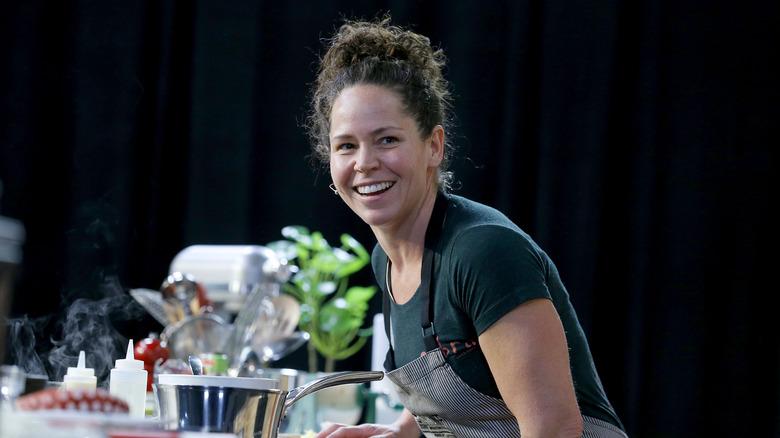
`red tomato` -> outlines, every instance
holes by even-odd
[[[144,368],[147,372],[147,391],[152,392],[151,384],[154,382],[154,363],[160,359],[164,362],[169,358],[169,351],[166,344],[159,339],[156,334],[150,334],[148,337],[137,342],[134,346],[134,359],[144,361]]]

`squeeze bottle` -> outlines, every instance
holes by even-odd
[[[85,352],[81,349],[78,360],[77,367],[68,367],[67,372],[64,376],[64,390],[88,390],[92,391],[96,390],[97,380],[94,374],[94,369],[85,367]]]
[[[115,366],[110,373],[110,379],[109,390],[110,394],[124,400],[128,403],[130,417],[143,419],[145,414],[147,378],[147,372],[144,368],[144,363],[140,360],[134,360],[133,341],[130,339],[125,359],[116,359]]]

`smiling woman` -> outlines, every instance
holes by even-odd
[[[378,22],[349,22],[342,27],[330,42],[315,90],[310,124],[315,153],[328,164],[337,194],[353,212],[369,225],[378,241],[371,258],[376,280],[382,286],[385,327],[390,346],[385,365],[387,376],[397,387],[405,412],[391,425],[328,426],[317,437],[349,436],[363,438],[377,436],[418,438],[422,431],[427,436],[458,437],[522,436],[591,437],[625,438],[624,428],[605,396],[582,329],[553,262],[529,236],[497,210],[446,192],[452,175],[445,171],[449,148],[446,143],[449,97],[441,71],[444,56],[432,49],[427,37],[390,25],[388,19]]]

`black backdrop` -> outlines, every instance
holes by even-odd
[[[0,213],[22,220],[28,232],[23,269],[13,306],[13,316],[49,321],[38,344],[47,343],[53,321],[77,298],[100,299],[110,277],[119,288],[158,287],[174,254],[189,244],[262,244],[279,239],[282,226],[297,223],[320,231],[333,240],[346,231],[368,246],[374,243],[371,233],[326,189],[330,179],[309,163],[307,140],[300,126],[321,38],[330,34],[341,15],[373,17],[378,11],[390,11],[398,25],[412,25],[446,50],[458,117],[456,173],[458,193],[501,209],[533,236],[556,261],[590,340],[608,394],[633,437],[737,436],[780,436],[778,362],[780,355],[769,277],[778,258],[772,251],[777,154],[778,3],[774,1],[528,1],[436,2],[386,1],[276,2],[255,0],[82,2],[5,2],[0,13],[0,178],[4,185]],[[160,328],[136,314],[119,330],[129,337]],[[364,353],[341,367],[368,367]],[[367,272],[355,281],[373,281]]]

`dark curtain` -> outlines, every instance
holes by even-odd
[[[453,138],[458,193],[502,210],[534,237],[558,265],[589,339],[606,391],[630,433],[634,437],[780,436],[778,363],[780,355],[770,275],[777,260],[774,241],[778,128],[778,1],[485,1],[477,2],[345,1],[324,2],[218,1],[113,1],[5,2],[0,13],[0,179],[3,185],[0,214],[22,220],[28,232],[11,315],[50,324],[79,299],[101,300],[110,288],[159,287],[176,252],[191,244],[262,244],[279,239],[282,226],[296,224],[319,230],[334,241],[347,231],[368,247],[375,243],[369,230],[328,190],[329,176],[309,161],[307,139],[301,125],[321,43],[345,15],[370,17],[389,10],[397,24],[414,26],[447,52],[458,120]],[[151,319],[134,314],[120,331],[130,337],[159,329]],[[367,367],[365,353],[340,366],[348,368]],[[354,282],[374,282],[367,271]]]

